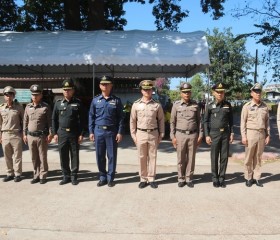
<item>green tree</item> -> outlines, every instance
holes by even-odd
[[[204,97],[205,90],[205,86],[202,78],[201,75],[197,74],[190,80],[190,84],[192,85],[192,98],[196,100],[202,100]]]
[[[246,39],[241,39],[235,42],[235,38],[231,31],[231,27],[223,30],[225,31],[221,32],[216,28],[214,28],[212,33],[208,30],[207,36],[207,40],[209,45],[209,52],[211,64],[209,68],[209,72],[211,84],[222,82],[227,86],[230,94],[229,98],[236,99],[243,99],[246,95],[252,85],[252,77],[253,73],[251,72],[254,62],[254,58],[250,56],[245,47]]]
[[[152,13],[155,18],[155,24],[158,29],[162,29],[177,30],[178,25],[182,20],[188,16],[189,11],[181,8],[180,4],[181,0],[94,0],[60,0],[54,1],[32,0],[23,0],[23,6],[19,6],[15,5],[14,1],[8,1],[2,0],[0,10],[1,15],[0,22],[0,28],[6,30],[26,31],[41,30],[49,30],[49,31],[66,29],[71,30],[96,30],[100,29],[115,30],[122,30],[127,23],[125,17],[125,12],[123,9],[124,4],[131,2],[135,2],[141,4],[152,4],[153,8]],[[213,19],[217,19],[223,16],[223,4],[226,0],[201,0],[202,13],[211,13]],[[14,14],[3,14],[11,12]]]
[[[237,18],[245,17],[249,17],[253,18],[257,22],[254,25],[258,30],[252,33],[245,33],[240,36],[242,37],[255,37],[257,42],[262,44],[268,48],[267,52],[263,56],[263,62],[267,65],[268,70],[272,70],[272,80],[279,81],[280,73],[280,29],[279,31],[280,23],[280,5],[278,0],[263,0],[261,6],[259,6],[258,1],[245,1],[245,5],[237,8],[233,10],[233,16]]]
[[[1,0],[0,15],[0,31],[4,31],[8,30],[13,31],[17,28],[16,27],[18,19],[18,8],[14,1],[8,0]]]

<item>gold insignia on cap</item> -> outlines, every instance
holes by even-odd
[[[37,86],[34,86],[33,89],[35,91],[37,91]]]
[[[67,83],[66,81],[65,86],[68,87],[69,85],[68,81]]]
[[[104,81],[105,80],[107,80],[106,76],[104,76],[100,79]]]
[[[223,87],[221,83],[218,85],[218,88],[222,88]]]

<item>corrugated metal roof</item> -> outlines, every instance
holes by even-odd
[[[184,33],[165,31],[143,31],[139,30],[125,31],[109,31],[102,30],[85,32],[73,31],[49,32],[0,32],[0,77],[91,77],[94,71],[96,76],[107,75],[111,75],[115,77],[183,77],[190,76],[204,69],[210,64],[209,57],[208,47],[204,31],[200,31],[189,33]]]

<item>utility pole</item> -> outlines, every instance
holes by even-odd
[[[257,72],[258,58],[258,49],[256,49],[255,64],[254,80],[254,83],[257,83]]]

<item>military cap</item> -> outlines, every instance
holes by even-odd
[[[257,90],[262,91],[262,87],[261,84],[257,83],[256,82],[250,90],[252,91]]]
[[[62,89],[74,89],[75,87],[74,83],[72,79],[66,79],[68,80],[64,80],[62,83]]]
[[[192,87],[191,84],[187,83],[182,83],[180,86],[181,93],[182,92],[191,92]]]
[[[3,94],[7,93],[11,93],[16,94],[16,92],[14,88],[10,86],[6,86],[3,90]]]
[[[140,82],[139,87],[142,89],[152,89],[154,86],[154,84],[152,80],[144,80]]]
[[[39,85],[35,84],[30,87],[31,94],[35,95],[36,94],[41,94],[42,93],[42,89]]]
[[[108,84],[112,83],[112,78],[109,76],[102,76],[101,81],[100,79],[100,84]]]
[[[219,92],[225,91],[225,87],[223,83],[218,83],[212,86],[212,90]]]

